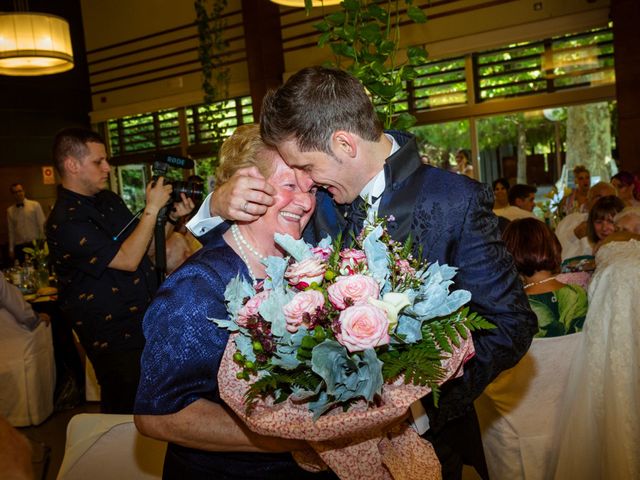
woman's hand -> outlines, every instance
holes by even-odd
[[[212,216],[218,216],[228,220],[250,222],[257,219],[266,212],[267,208],[274,203],[275,190],[260,173],[256,167],[240,169],[225,183],[215,188],[211,199],[210,208]]]

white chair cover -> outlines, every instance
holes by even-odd
[[[582,339],[574,355],[564,397],[554,451],[557,455],[548,478],[589,480],[640,479],[640,473],[640,383],[640,242],[633,240],[626,242],[612,242],[599,249],[596,258],[597,267],[589,287],[589,307]]]
[[[0,412],[13,426],[20,427],[40,424],[53,412],[55,383],[56,379],[54,353],[50,326],[40,323],[32,332],[20,326],[6,309],[0,307]]]
[[[132,415],[93,414],[80,414],[74,416],[70,421],[67,428],[67,438],[64,458],[58,474],[57,480],[104,480],[123,479],[149,480],[161,478],[166,447],[166,443],[142,436],[135,427]]]
[[[550,460],[555,425],[558,420],[560,403],[566,384],[572,354],[583,334],[577,333],[560,337],[534,339],[529,351],[515,367],[501,373],[475,402],[481,428],[483,444],[491,480],[544,480],[547,466]]]

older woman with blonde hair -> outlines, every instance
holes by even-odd
[[[135,423],[143,434],[169,442],[165,459],[163,479],[183,479],[236,478],[240,479],[333,478],[332,473],[312,474],[299,468],[290,455],[290,451],[307,446],[304,442],[262,436],[249,431],[236,416],[227,409],[219,396],[217,373],[229,334],[208,319],[228,317],[223,294],[227,284],[238,274],[255,283],[265,276],[265,267],[260,261],[267,256],[283,256],[273,239],[276,231],[299,239],[315,208],[315,190],[303,191],[297,181],[293,170],[286,165],[276,150],[262,143],[257,125],[241,126],[223,145],[220,152],[220,166],[216,173],[217,185],[224,184],[239,168],[254,167],[266,178],[276,192],[274,203],[256,220],[234,223],[216,242],[211,242],[191,257],[169,277],[159,290],[144,319],[146,344],[142,359],[142,374],[135,407]]]

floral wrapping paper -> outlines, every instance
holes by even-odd
[[[235,377],[239,368],[232,359],[236,349],[232,334],[227,344],[218,374],[218,379],[221,398],[252,431],[259,434],[307,441],[313,450],[295,452],[294,457],[301,467],[313,472],[329,467],[343,480],[386,480],[441,479],[440,465],[431,444],[422,438],[405,422],[400,422],[413,402],[430,393],[430,388],[404,384],[400,381],[390,385],[385,383],[380,404],[374,408],[368,407],[364,401],[356,403],[345,413],[337,407],[314,422],[306,404],[296,404],[290,400],[274,405],[271,399],[258,401],[248,415],[244,401],[247,384]],[[459,348],[454,348],[453,354],[442,362],[446,371],[445,381],[462,375],[464,363],[476,353],[469,333],[466,340],[462,340]]]

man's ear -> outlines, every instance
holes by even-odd
[[[71,156],[66,156],[63,162],[64,167],[64,171],[70,173],[77,173],[79,169],[80,163],[76,158]]]
[[[515,198],[514,202],[516,207],[521,208],[523,207],[523,201],[524,199],[519,198]]]
[[[352,158],[357,156],[358,147],[356,139],[354,135],[349,132],[341,130],[337,130],[332,136],[332,144],[334,152],[338,153],[339,152]]]

